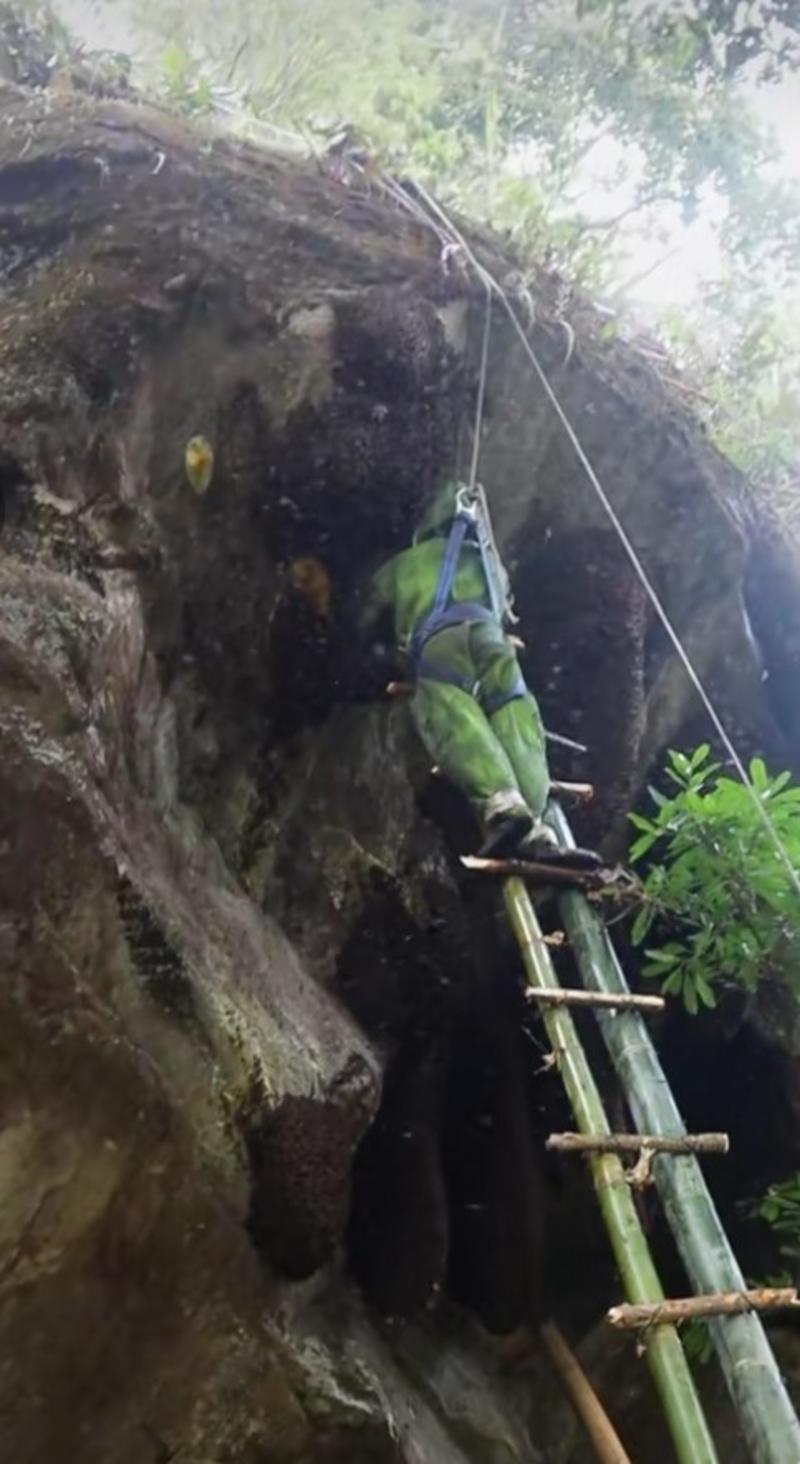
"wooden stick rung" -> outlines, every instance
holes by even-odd
[[[588,802],[594,799],[595,793],[594,784],[580,782],[571,782],[559,780],[550,780],[550,792],[554,797],[579,802]]]
[[[549,865],[543,862],[514,859],[502,859],[469,855],[463,855],[459,861],[465,868],[477,872],[500,877],[518,876],[541,884],[574,887],[593,888],[599,885],[610,884],[614,882],[614,871],[605,869],[587,870],[570,869],[562,865]]]
[[[545,730],[545,738],[555,744],[563,746],[571,750],[584,754],[588,753],[588,747],[564,735]]]
[[[613,993],[588,991],[583,989],[559,988],[527,988],[526,999],[552,1006],[568,1006],[609,1009],[631,1009],[647,1012],[660,1012],[665,1009],[666,1003],[663,997],[652,995],[641,995],[627,992]]]
[[[731,1316],[749,1312],[766,1312],[799,1305],[796,1288],[762,1288],[753,1290],[719,1293],[665,1301],[652,1304],[622,1304],[609,1309],[606,1318],[609,1324],[620,1329],[641,1329],[659,1325],[676,1325],[690,1320],[723,1316]]]
[[[727,1154],[730,1149],[729,1135],[722,1133],[706,1133],[676,1137],[664,1137],[652,1135],[624,1134],[593,1135],[568,1132],[550,1135],[546,1142],[546,1149],[565,1152],[600,1153],[631,1153],[638,1154],[645,1150],[655,1153],[676,1154]]]

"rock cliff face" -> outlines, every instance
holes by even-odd
[[[490,892],[461,886],[453,853],[474,836],[454,795],[432,782],[401,705],[349,696],[348,615],[359,580],[401,541],[440,471],[451,467],[473,384],[480,290],[441,266],[439,241],[375,189],[346,189],[319,171],[206,135],[132,103],[26,92],[5,83],[0,143],[0,951],[2,1454],[32,1463],[300,1464],[300,1460],[529,1461],[552,1456],[543,1402],[551,1382],[511,1376],[491,1340],[556,1307],[581,1331],[595,1318],[611,1271],[578,1175],[544,1170],[540,1134],[567,1116],[539,1062]],[[482,468],[529,643],[529,675],[553,727],[591,745],[586,772],[602,786],[591,832],[612,842],[651,762],[695,717],[689,689],[587,484],[498,313],[493,332]],[[575,307],[570,362],[542,280],[533,339],[681,634],[744,741],[795,767],[791,705],[768,695],[742,606],[759,601],[739,485],[673,393],[630,347],[605,342],[589,307]],[[213,480],[203,494],[186,481],[185,445],[199,433],[214,448]],[[792,638],[761,630],[762,657],[792,665]],[[484,257],[506,273],[491,240]]]

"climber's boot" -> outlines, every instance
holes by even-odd
[[[484,841],[479,852],[482,858],[507,858],[514,854],[523,840],[532,833],[535,823],[533,816],[518,791],[512,789],[499,792],[488,799],[481,810]]]
[[[603,867],[603,862],[600,856],[594,851],[581,848],[567,848],[560,846],[555,832],[542,821],[537,821],[529,833],[516,848],[517,857],[524,861],[549,865],[554,868],[588,874],[596,871]]]

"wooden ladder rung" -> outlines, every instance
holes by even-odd
[[[666,1003],[664,997],[653,995],[641,995],[628,992],[612,993],[588,991],[584,989],[530,987],[526,991],[526,999],[552,1006],[568,1006],[603,1009],[632,1009],[644,1012],[660,1012],[665,1009]]]
[[[460,858],[461,865],[470,871],[496,877],[507,878],[517,876],[535,884],[589,890],[607,888],[619,882],[619,871],[602,867],[586,870],[514,858],[500,858],[470,855],[465,855]]]
[[[547,1149],[563,1152],[592,1153],[628,1153],[639,1154],[643,1151],[676,1155],[687,1154],[728,1154],[730,1147],[729,1135],[722,1133],[706,1133],[674,1137],[634,1134],[585,1134],[568,1132],[549,1135],[546,1144]]]
[[[736,1315],[749,1312],[767,1312],[798,1305],[797,1288],[761,1288],[752,1290],[717,1293],[649,1304],[623,1304],[613,1307],[607,1312],[606,1319],[612,1326],[622,1329],[642,1329],[663,1324],[676,1325],[691,1320]]]
[[[582,782],[570,782],[559,780],[550,780],[550,792],[554,797],[580,803],[593,801],[595,794],[595,789],[593,784]]]

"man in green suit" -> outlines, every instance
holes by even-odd
[[[412,709],[415,724],[432,760],[469,798],[485,836],[481,853],[503,857],[517,851],[524,857],[584,869],[600,864],[597,856],[583,850],[560,850],[553,832],[542,821],[550,785],[543,726],[535,699],[525,685],[514,646],[503,627],[511,618],[508,577],[496,551],[483,493],[449,481],[437,494],[419,524],[410,547],[395,555],[374,576],[362,617],[362,628],[369,634],[385,614],[392,616],[394,641],[406,660],[414,689]]]

